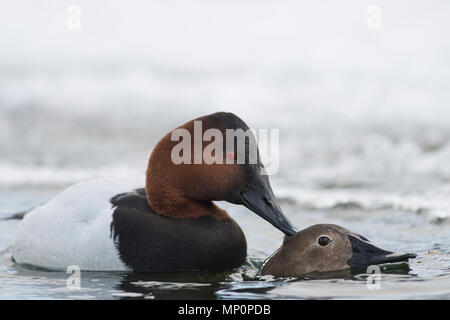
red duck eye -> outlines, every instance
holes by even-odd
[[[235,153],[232,151],[230,151],[226,153],[226,157],[231,160],[234,160],[235,158]]]

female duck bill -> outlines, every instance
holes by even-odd
[[[406,261],[411,258],[415,258],[416,254],[412,253],[408,253],[402,254],[382,249],[376,246],[362,237],[357,237],[350,234],[349,233],[348,238],[352,247],[352,255],[348,263],[350,267],[354,268],[366,267],[372,265],[382,264],[387,263],[392,263]]]

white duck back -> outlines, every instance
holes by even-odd
[[[102,271],[128,270],[120,258],[111,236],[110,227],[113,211],[110,199],[116,195],[134,190],[138,187],[135,183],[119,181],[112,179],[98,179],[77,184],[67,189],[45,204],[34,209],[25,215],[24,219],[19,225],[16,237],[12,247],[12,253],[14,260],[18,263],[32,265],[54,270],[66,270],[69,265],[78,265],[81,270]]]

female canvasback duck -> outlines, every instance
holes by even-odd
[[[302,230],[293,236],[286,236],[282,245],[265,263],[260,272],[261,275],[272,275],[278,277],[300,277],[308,274],[349,270],[353,269],[360,270],[371,265],[407,261],[411,258],[415,258],[416,254],[412,253],[400,254],[382,249],[372,244],[369,240],[362,236],[336,225],[330,224],[317,224]]]
[[[245,237],[240,227],[226,212],[215,205],[212,201],[223,200],[245,206],[286,234],[295,234],[295,228],[282,212],[271,188],[267,175],[262,174],[264,168],[259,159],[251,164],[249,160],[242,164],[237,164],[235,136],[227,140],[226,129],[249,130],[248,126],[234,114],[219,112],[192,120],[179,127],[177,133],[189,133],[195,137],[198,122],[204,131],[211,129],[223,134],[223,147],[209,154],[225,161],[209,164],[173,163],[172,153],[180,138],[173,140],[172,131],[162,138],[152,152],[148,164],[145,190],[125,181],[97,180],[80,183],[67,189],[44,205],[30,211],[19,225],[17,235],[12,247],[12,254],[14,262],[55,270],[64,270],[71,265],[78,265],[82,270],[101,271],[124,270],[158,272],[191,271],[216,271],[236,268],[245,262],[247,248]],[[188,156],[204,155],[208,144],[200,139],[200,149],[189,141]],[[248,139],[245,143],[245,152],[248,157]],[[232,150],[227,150],[228,145],[235,146]]]

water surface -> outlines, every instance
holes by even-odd
[[[379,210],[366,210],[349,205],[331,209],[312,210],[299,207],[290,201],[282,200],[282,205],[295,224],[304,227],[316,223],[337,223],[364,235],[382,247],[401,252],[414,251],[419,255],[416,259],[410,260],[409,271],[405,271],[398,267],[389,273],[382,273],[379,279],[380,289],[370,289],[367,285],[368,274],[352,275],[347,274],[327,275],[328,278],[307,277],[303,279],[275,279],[271,277],[258,277],[257,273],[263,262],[282,242],[282,234],[247,210],[238,206],[221,203],[241,225],[247,237],[249,254],[245,265],[233,271],[217,274],[199,273],[161,274],[114,272],[81,272],[81,289],[74,290],[67,287],[69,273],[48,271],[13,264],[7,250],[0,254],[0,299],[287,299],[307,299],[314,298],[337,299],[344,298],[369,299],[404,299],[415,298],[446,299],[450,298],[450,275],[449,228],[448,221],[433,222],[423,213],[398,211],[393,209]],[[3,191],[3,204],[8,203],[8,207],[23,207],[44,201],[57,191],[29,189],[23,190]],[[0,224],[0,248],[6,249],[11,242],[19,220],[2,220]],[[4,217],[7,211],[4,206],[2,210]]]

